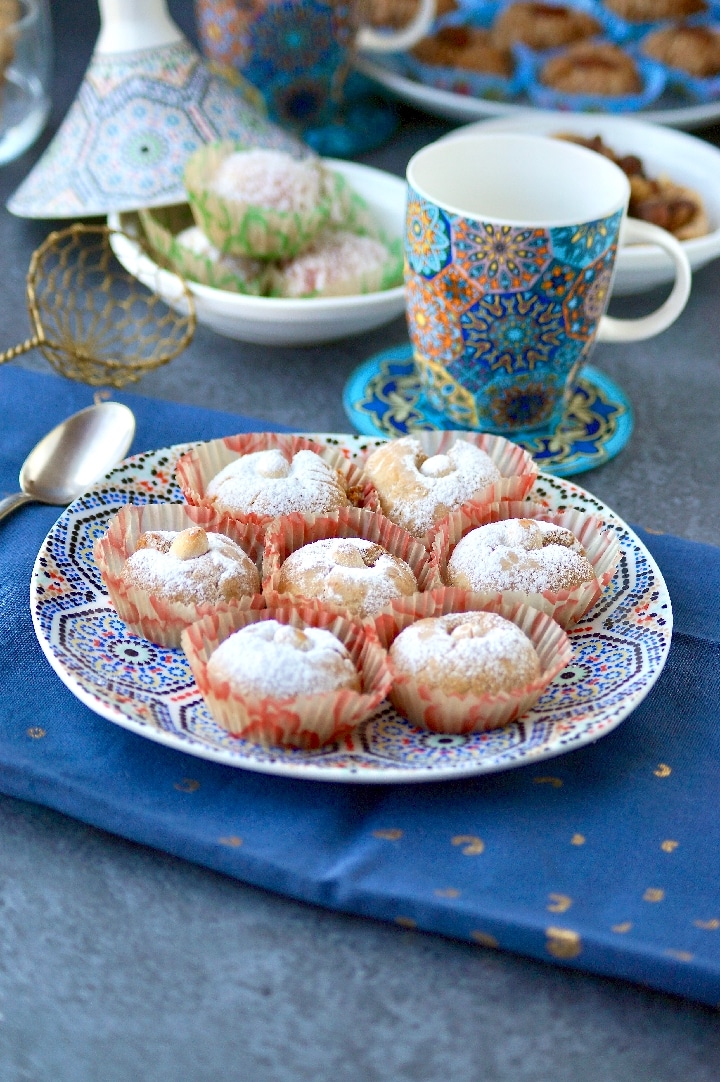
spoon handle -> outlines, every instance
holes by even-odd
[[[21,492],[6,497],[0,501],[0,521],[18,507],[28,502],[33,502],[33,497]]]

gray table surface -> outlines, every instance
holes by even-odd
[[[336,1082],[475,1080],[479,1082],[677,1082],[710,1082],[720,1077],[720,1032],[717,1012],[633,986],[298,904],[14,799],[0,797],[0,1080],[38,1082],[214,1082],[219,1079]],[[598,347],[593,360],[625,388],[636,410],[633,440],[616,460],[578,480],[631,522],[714,544],[720,527],[714,472],[720,454],[718,329],[719,262],[697,273],[689,306],[672,329],[646,344]],[[346,430],[340,392],[351,370],[371,353],[407,339],[403,319],[370,334],[320,348],[294,350],[242,345],[201,329],[185,355],[142,380],[138,393],[250,414],[303,429]],[[0,172],[0,194],[3,203],[32,165],[74,98],[98,31],[98,14],[92,0],[54,0],[52,5],[57,52],[51,125],[37,146]],[[27,336],[25,276],[30,256],[52,224],[15,219],[2,209],[0,227],[3,274],[0,309],[3,343],[12,344]],[[396,140],[363,160],[401,175],[412,151],[448,130],[449,125],[407,109]],[[613,314],[637,314],[658,304],[662,292],[613,302]],[[170,0],[170,11],[189,36],[195,36],[189,0]],[[40,353],[17,363],[45,370]],[[709,128],[701,135],[720,144],[720,128]]]

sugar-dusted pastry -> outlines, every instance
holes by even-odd
[[[392,680],[389,698],[397,710],[416,725],[438,733],[457,734],[493,730],[514,720],[530,709],[555,676],[567,665],[573,653],[569,638],[551,614],[522,600],[446,588],[419,593],[393,603],[373,620],[374,632],[387,651]]]
[[[236,736],[268,747],[282,743],[311,750],[350,733],[363,719],[374,712],[388,693],[391,679],[386,652],[368,625],[321,611],[305,611],[299,606],[253,612],[227,608],[205,617],[183,631],[182,644],[200,693],[217,724]]]
[[[411,51],[412,56],[422,64],[463,70],[510,79],[513,73],[514,63],[509,49],[496,42],[488,30],[468,25],[442,27],[433,34],[421,40]]]
[[[643,54],[672,68],[677,69],[699,79],[711,78],[720,74],[720,31],[710,26],[681,24],[663,27],[647,35],[643,40],[640,47]]]
[[[236,542],[221,534],[207,531],[202,526],[192,526],[182,531],[147,531],[138,537],[135,550],[127,559],[121,576],[124,583],[165,601],[205,606],[218,605],[260,592],[260,577],[256,565]]]
[[[335,537],[312,542],[297,549],[287,557],[281,567],[278,588],[279,593],[301,598],[312,598],[347,610],[351,615],[362,618],[373,616],[382,608],[396,598],[413,594],[418,588],[416,577],[408,564],[379,545],[359,537]]]
[[[163,646],[179,647],[183,630],[206,614],[229,608],[243,610],[264,608],[259,571],[263,541],[258,526],[217,520],[208,510],[199,509],[194,522],[186,505],[178,503],[153,503],[144,505],[126,504],[110,519],[107,531],[94,543],[94,557],[112,606],[131,632]]]
[[[187,280],[231,292],[263,296],[267,285],[268,271],[267,262],[240,255],[225,254],[195,223],[189,204],[175,204],[163,207],[141,208],[138,213],[148,243],[163,265],[168,265]]]
[[[284,448],[276,447],[241,455],[232,461],[208,482],[206,495],[218,513],[242,517],[250,515],[272,517],[294,513],[309,514],[325,514],[347,505],[348,501],[344,480],[337,470],[312,450],[300,450],[290,456]]]
[[[501,474],[493,459],[484,451],[468,441],[459,439],[444,452],[427,456],[418,437],[407,436],[384,444],[371,453],[365,465],[366,473],[376,488],[382,510],[391,520],[416,536],[422,536],[450,513],[476,497],[488,486],[500,480]]]
[[[322,172],[315,161],[311,159],[298,160],[283,151],[255,148],[234,151],[223,158],[208,182],[208,187],[226,200],[254,207],[301,214],[306,214],[312,211],[320,199],[323,181]]]
[[[489,523],[470,531],[456,545],[447,563],[447,580],[449,585],[472,591],[511,591],[533,594],[574,590],[585,582],[595,582],[595,572],[583,547],[572,532],[564,527],[542,520],[521,518]]]
[[[540,68],[539,79],[542,85],[567,95],[586,95],[612,97],[637,94],[642,90],[642,80],[634,59],[619,46],[609,42],[582,41],[570,46],[565,50],[547,60]]]
[[[326,442],[297,435],[264,432],[260,433],[243,433],[197,444],[179,457],[175,469],[175,476],[184,498],[192,508],[203,509],[212,517],[228,515],[238,521],[253,522],[264,529],[270,520],[295,513],[306,515],[324,515],[348,506],[377,507],[377,497],[359,464],[349,459],[336,447]]]
[[[592,36],[600,32],[601,24],[593,15],[566,4],[552,3],[515,2],[502,9],[493,23],[492,38],[497,46],[508,50],[512,45],[520,43],[539,51],[560,47]]]
[[[231,635],[212,653],[207,665],[208,678],[215,684],[227,682],[234,695],[278,699],[292,699],[300,695],[310,695],[347,689],[360,690],[360,677],[343,643],[330,631],[317,627],[296,628],[271,619],[248,624]]]
[[[627,21],[633,23],[641,23],[656,22],[681,18],[706,11],[708,6],[705,0],[605,0],[605,5],[608,9]]]
[[[270,291],[275,295],[285,297],[343,296],[371,292],[402,284],[402,260],[399,247],[393,254],[383,241],[375,237],[355,234],[344,229],[325,229],[301,252],[289,261],[282,263],[271,272]]]
[[[515,624],[497,613],[476,611],[457,613],[419,620],[402,630],[390,647],[389,656],[391,663],[398,672],[410,676],[418,683],[450,695],[496,695],[501,692],[512,693],[531,684],[541,676],[541,666],[537,652],[527,635]]]

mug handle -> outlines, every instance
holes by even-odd
[[[410,48],[426,35],[435,17],[436,7],[435,0],[420,0],[419,10],[409,24],[398,31],[392,33],[386,32],[380,32],[368,27],[364,27],[359,30],[356,40],[356,45],[359,50],[363,50],[379,52],[393,52],[402,51]]]
[[[623,319],[602,315],[597,336],[598,341],[618,343],[643,340],[655,336],[669,327],[678,317],[686,305],[691,290],[691,269],[688,259],[679,242],[667,231],[650,223],[627,217],[621,231],[621,244],[634,243],[650,243],[658,246],[668,253],[675,266],[675,279],[673,288],[669,296],[661,306],[653,312],[643,317]]]

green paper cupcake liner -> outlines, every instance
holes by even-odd
[[[307,298],[323,296],[351,296],[386,290],[401,285],[403,281],[403,252],[401,239],[388,240],[379,236],[366,238],[382,244],[387,255],[381,265],[365,269],[355,275],[348,274],[344,282],[332,279],[318,288],[309,287],[306,291],[295,291],[288,282],[288,273],[292,272],[292,263],[300,265],[304,261],[311,265],[314,255],[314,241],[307,250],[300,253],[292,260],[271,268],[269,275],[269,295],[276,297]],[[329,241],[341,231],[326,230],[316,240],[321,242],[326,236]],[[308,273],[308,281],[317,281],[316,277]],[[351,234],[355,236],[364,236],[364,234]]]
[[[238,151],[258,149],[229,141],[223,141],[201,147],[191,155],[185,167],[184,180],[192,213],[196,223],[221,252],[268,260],[291,258],[309,244],[330,217],[330,200],[327,193],[322,190],[317,205],[305,212],[275,210],[228,199],[211,189],[209,183],[226,157]],[[323,167],[313,158],[308,158],[320,171]]]
[[[258,261],[252,261],[257,265],[247,267],[247,276],[239,273],[240,268],[230,265],[230,260],[237,257],[221,257],[217,260],[195,251],[179,242],[177,238],[185,229],[195,226],[195,220],[188,204],[180,204],[161,208],[139,210],[139,215],[146,237],[153,251],[164,263],[187,279],[222,290],[257,296],[265,295],[268,284],[268,266]]]
[[[352,187],[345,177],[328,167],[324,167],[325,180],[324,189],[330,203],[329,225],[333,228],[346,230],[356,234],[382,239],[382,230],[367,202]]]

